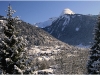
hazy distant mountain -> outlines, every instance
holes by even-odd
[[[43,28],[47,26],[50,26],[52,23],[54,21],[58,18],[56,17],[51,17],[53,18],[49,18],[49,20],[42,22],[36,23],[33,25]]]

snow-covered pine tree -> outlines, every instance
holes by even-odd
[[[3,31],[5,35],[4,39],[2,41],[0,48],[0,67],[2,71],[2,73],[7,74],[22,74],[26,71],[25,70],[27,67],[25,63],[26,60],[24,59],[27,59],[27,56],[23,55],[26,53],[24,49],[25,44],[22,42],[22,37],[19,37],[18,35],[18,31],[16,29],[15,25],[14,25],[16,21],[16,19],[12,17],[12,14],[14,14],[15,10],[12,10],[12,8],[9,3],[7,14],[8,18],[7,16],[7,23],[3,25]]]
[[[87,67],[88,74],[100,74],[100,17],[99,15],[97,24],[95,28],[94,38],[94,42],[89,53],[90,54],[88,62]]]

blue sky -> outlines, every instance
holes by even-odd
[[[20,20],[21,19],[29,23],[34,24],[32,23],[42,22],[47,20],[52,17],[58,17],[61,13],[63,10],[63,9],[68,8],[72,10],[73,12],[81,14],[89,14],[98,15],[100,11],[100,1],[10,1],[10,3],[13,9],[17,11],[13,16],[20,16]],[[9,3],[9,1],[0,1],[0,15],[6,16],[6,14],[5,10],[7,10],[7,7]]]

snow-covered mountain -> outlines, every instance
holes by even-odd
[[[44,28],[43,29],[48,32],[55,37],[60,40],[66,43],[73,45],[77,45],[79,46],[80,44],[84,46],[85,45],[90,45],[90,42],[94,41],[93,40],[93,36],[92,32],[93,34],[94,25],[96,25],[96,23],[97,15],[90,15],[76,14],[72,11],[69,9],[64,9],[64,10],[61,14],[51,25]]]
[[[51,17],[53,18],[49,18],[47,21],[36,23],[33,25],[43,28],[47,26],[50,26],[52,23],[54,21],[58,18],[56,17]]]
[[[53,18],[49,18],[47,21],[36,23],[33,24],[37,27],[43,28],[47,26],[49,26],[56,20],[57,20],[58,17],[51,17]],[[60,16],[61,16],[65,14],[75,14],[73,11],[68,8],[67,8],[63,10]]]

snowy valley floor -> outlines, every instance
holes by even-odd
[[[44,74],[48,73],[49,74],[85,74],[87,73],[86,68],[87,61],[88,59],[88,55],[89,49],[85,48],[81,48],[73,47],[69,46],[71,47],[60,46],[54,45],[56,46],[49,46],[51,47],[43,46],[36,46],[32,47],[29,49],[28,49],[30,57],[31,58],[33,63],[33,67],[35,68],[34,74],[38,74],[37,73],[41,74],[45,73]]]

